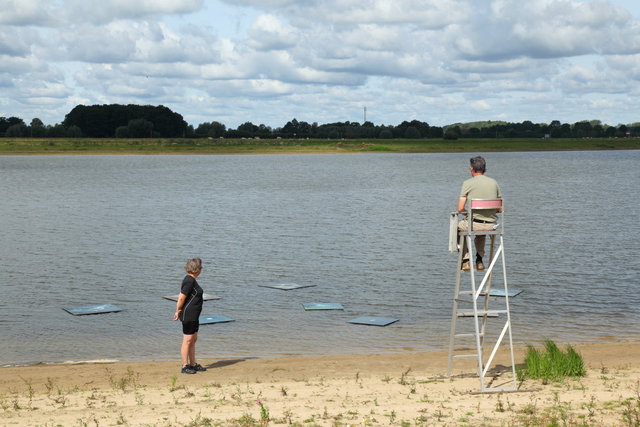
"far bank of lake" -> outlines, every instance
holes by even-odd
[[[329,154],[375,152],[408,153],[505,152],[534,151],[582,151],[605,150],[631,150],[640,149],[640,138],[561,139],[479,139],[465,138],[456,140],[432,139],[270,139],[149,138],[127,139],[103,138],[0,138],[0,155],[45,154]]]

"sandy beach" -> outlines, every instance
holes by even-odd
[[[520,425],[565,425],[640,426],[640,342],[583,344],[575,347],[582,355],[588,368],[586,377],[544,384],[539,380],[526,380],[519,384],[519,392],[478,394],[479,382],[473,375],[473,362],[456,362],[454,376],[446,379],[446,352],[325,357],[300,357],[265,359],[201,360],[208,370],[194,375],[179,374],[179,362],[120,363],[116,362],[8,367],[0,369],[0,424],[4,426],[144,426],[332,425],[460,425],[483,426]],[[524,348],[516,351],[517,364],[524,360]],[[497,377],[493,385],[498,385],[503,378]]]

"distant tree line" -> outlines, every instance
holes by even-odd
[[[172,138],[178,137],[195,138],[328,139],[410,139],[443,138],[453,140],[461,138],[579,138],[640,137],[640,123],[612,126],[602,124],[599,120],[583,121],[570,124],[555,120],[548,124],[528,121],[517,123],[490,121],[454,124],[444,127],[432,126],[419,120],[405,121],[397,125],[376,125],[369,121],[363,123],[353,122],[341,122],[322,124],[299,121],[295,118],[278,128],[246,122],[233,129],[217,121],[201,123],[195,128],[186,122],[181,115],[164,106],[149,106],[112,104],[108,105],[77,106],[68,113],[61,124],[45,126],[39,118],[32,119],[29,125],[17,117],[0,117],[0,136],[11,137],[48,137],[145,138],[149,137]]]
[[[448,139],[467,138],[592,138],[635,137],[640,136],[640,122],[628,125],[621,124],[616,126],[603,125],[600,120],[580,121],[573,124],[563,123],[555,119],[550,124],[526,122],[518,123],[496,122],[483,122],[451,125],[446,128],[443,137]]]
[[[71,126],[67,127],[61,124],[51,125],[45,126],[39,118],[32,119],[30,125],[26,125],[22,119],[17,117],[0,117],[0,136],[15,138],[24,137],[31,137],[38,138],[42,137],[55,138],[64,137],[68,138],[81,137],[82,133],[81,129],[76,126]]]

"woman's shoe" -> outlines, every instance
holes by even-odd
[[[196,364],[191,366],[192,369],[198,372],[206,371],[208,369],[198,364]]]
[[[183,366],[181,370],[181,373],[186,374],[196,374],[197,371],[192,367],[188,365],[187,366]]]

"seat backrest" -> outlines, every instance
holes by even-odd
[[[496,226],[499,226],[493,229],[500,233],[504,233],[504,204],[502,199],[470,199],[468,205],[468,217],[470,226],[470,230],[473,231],[473,222],[472,220],[474,211],[478,210],[489,209],[496,210],[500,215],[497,220]]]
[[[501,209],[503,205],[502,199],[472,199],[470,202],[470,210],[485,209]]]

